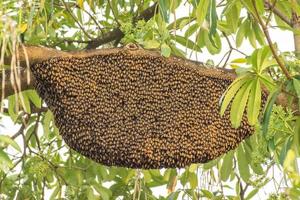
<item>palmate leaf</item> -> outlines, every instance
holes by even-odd
[[[228,88],[224,93],[224,95],[221,99],[222,103],[220,112],[222,116],[224,114],[229,104],[241,86],[243,86],[248,79],[248,75],[244,75],[236,79]]]
[[[10,138],[9,136],[5,135],[0,135],[0,143],[2,143],[2,142],[8,145],[10,145],[18,151],[21,152],[21,149],[17,142]]]
[[[243,116],[247,101],[251,87],[251,81],[246,81],[245,83],[239,90],[236,94],[235,98],[233,100],[230,113],[230,119],[234,128],[238,128],[239,127],[242,120],[242,116]]]
[[[200,1],[196,9],[196,20],[199,26],[203,26],[202,25],[205,19],[209,6],[210,0],[200,0]]]
[[[191,40],[185,37],[184,37],[177,35],[175,36],[171,36],[172,40],[173,39],[180,44],[188,48],[196,51],[201,52],[201,48],[195,43]]]
[[[232,171],[233,163],[233,161],[234,151],[231,151],[229,152],[224,156],[221,168],[220,169],[220,177],[222,181],[227,181]]]
[[[249,180],[250,176],[249,164],[246,158],[246,155],[243,149],[243,146],[241,145],[240,144],[237,150],[237,157],[238,167],[239,173],[242,179],[246,182]]]
[[[258,118],[261,105],[261,87],[260,82],[257,78],[250,84],[252,84],[247,107],[247,114],[248,120],[250,125],[254,125],[257,121]]]
[[[278,90],[269,95],[269,99],[268,99],[264,113],[262,124],[262,131],[264,136],[266,136],[266,135],[268,131],[269,123],[272,112],[273,106],[279,93],[280,93],[280,90]]]

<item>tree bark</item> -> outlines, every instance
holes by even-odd
[[[103,49],[99,49],[80,51],[66,52],[44,47],[38,46],[24,46],[19,48],[19,60],[22,68],[20,78],[21,76],[21,90],[23,91],[29,89],[34,88],[34,78],[31,74],[31,82],[27,85],[27,78],[25,70],[27,68],[26,59],[28,59],[29,65],[33,65],[40,62],[56,57],[79,57],[79,58],[92,56],[97,55],[106,55],[120,51],[123,48]],[[7,79],[5,81],[5,93],[4,97],[6,98],[9,96],[14,94],[15,92],[14,88],[9,78],[9,71],[6,71],[7,75]],[[288,94],[282,92],[277,99],[276,104],[281,105],[284,107],[290,107],[288,99]],[[160,52],[150,51],[146,51],[140,50],[142,51],[136,51],[136,54],[147,54],[160,55]],[[217,68],[231,74],[233,77],[237,77],[235,71],[226,69]],[[189,60],[184,61],[193,65],[198,65],[199,67],[203,67],[203,64]],[[298,113],[297,108],[297,103],[292,104],[292,108]],[[10,56],[5,59],[5,64],[10,64]],[[124,47],[127,48],[131,48],[130,45]],[[2,82],[2,76],[0,76],[0,82]],[[212,68],[211,70],[217,70]],[[28,55],[28,57],[25,56]]]

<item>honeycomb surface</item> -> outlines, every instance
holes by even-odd
[[[184,167],[192,163],[204,163],[216,158],[234,148],[244,139],[253,133],[253,128],[248,124],[245,115],[240,127],[236,129],[231,127],[228,110],[221,118],[219,101],[223,93],[233,80],[232,76],[223,71],[215,69],[207,69],[201,66],[176,58],[167,58],[146,53],[139,54],[123,49],[107,54],[78,57],[63,57],[53,58],[31,66],[32,71],[36,79],[36,87],[40,95],[45,101],[54,115],[56,123],[65,142],[73,149],[83,155],[97,162],[110,166],[119,166],[133,168],[163,168]]]

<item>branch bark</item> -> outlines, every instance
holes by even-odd
[[[31,66],[32,65],[54,57],[87,57],[95,55],[106,55],[117,52],[123,49],[120,48],[106,49],[98,49],[86,51],[81,51],[67,52],[61,51],[54,49],[38,46],[24,46],[28,56],[28,60]],[[25,74],[25,70],[23,70],[23,76],[21,73],[21,90],[23,91],[29,89],[34,88],[34,78],[32,75],[30,84],[27,84],[27,79]],[[290,104],[288,100],[288,94],[283,92],[278,96],[276,103],[285,107],[290,107]],[[14,89],[9,78],[5,82],[5,98],[15,93]],[[26,57],[24,51],[21,46],[19,52],[21,65],[26,69]],[[142,51],[136,50],[137,54],[143,53],[146,54],[161,55],[157,52],[153,51]],[[186,63],[196,66],[202,66],[204,64],[193,61],[185,60]],[[230,74],[231,74],[234,79],[236,76],[235,71],[226,69],[218,68],[219,69],[225,71]],[[10,64],[10,58],[5,58],[6,64]],[[292,106],[297,112],[297,106]],[[7,69],[6,73],[10,73]],[[0,83],[2,79],[0,76]],[[5,76],[8,77],[10,76]],[[295,104],[296,105],[297,101]]]
[[[119,27],[114,29],[110,32],[108,32],[101,36],[95,39],[90,41],[87,46],[86,49],[94,49],[102,45],[113,41],[122,39],[124,36],[123,32],[121,31]],[[135,19],[134,18],[134,23],[139,20],[143,20],[148,21],[153,17],[158,10],[157,8],[158,4],[156,3],[154,4],[145,10]]]
[[[288,17],[289,16],[287,16],[275,7],[267,0],[265,0],[265,8],[272,11],[275,15],[277,15],[280,19],[286,23],[291,27],[293,27],[293,23],[292,22]]]

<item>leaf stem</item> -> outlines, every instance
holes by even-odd
[[[261,17],[258,12],[256,5],[255,0],[252,0],[252,3],[254,7],[255,13],[254,17],[258,22],[262,28],[265,36],[266,38],[273,55],[276,61],[281,69],[285,75],[289,80],[292,79],[292,78],[288,71],[284,65],[283,61],[281,60],[274,47],[272,41],[267,27],[264,23]]]

